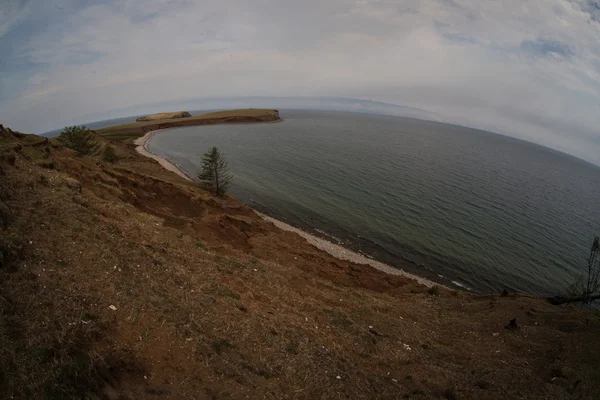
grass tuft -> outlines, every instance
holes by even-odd
[[[437,285],[435,285],[431,287],[427,290],[428,295],[433,296],[439,296],[440,294],[440,287]]]

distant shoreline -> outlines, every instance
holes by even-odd
[[[275,226],[283,230],[295,233],[302,237],[315,247],[341,260],[348,261],[358,264],[366,265],[388,274],[402,276],[412,279],[421,284],[427,287],[439,286],[443,287],[445,286],[427,279],[364,256],[356,252],[321,238],[262,213],[254,209],[252,209],[256,214],[266,221],[273,223]],[[175,173],[186,180],[194,182],[194,179],[185,173],[174,163],[148,150],[147,145],[149,141],[156,133],[164,131],[168,129],[158,129],[147,133],[133,142],[136,146],[135,150],[142,155],[154,159],[164,168]]]
[[[153,131],[177,127],[206,125],[227,124],[253,123],[277,122],[281,121],[278,110],[272,109],[236,109],[205,113],[201,115],[177,118],[155,119],[153,117],[169,115],[167,113],[163,113],[152,116],[148,116],[143,120],[136,120],[136,122],[129,123],[111,126],[99,129],[96,132],[102,136],[114,139],[125,140],[139,137]]]

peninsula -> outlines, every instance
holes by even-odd
[[[190,113],[186,111],[180,111],[182,112],[160,113],[136,118],[136,122],[153,121],[165,119],[171,119],[186,118],[191,117]]]
[[[270,122],[281,120],[278,110],[272,109],[236,109],[205,113],[197,116],[184,116],[189,112],[163,113],[157,114],[150,116],[137,118],[136,122],[112,126],[96,130],[96,133],[103,136],[108,139],[116,139],[126,141],[130,141],[145,135],[146,133],[162,129],[186,126],[238,123]]]

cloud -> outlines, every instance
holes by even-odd
[[[590,19],[597,22],[600,21],[600,2],[593,0],[580,0],[574,2],[579,8],[589,14]]]
[[[523,42],[520,47],[525,51],[542,56],[551,56],[556,55],[564,57],[570,57],[574,55],[574,50],[567,44],[556,41],[550,40],[538,39],[536,40],[527,40]]]
[[[59,0],[52,6],[46,5],[33,9],[26,3],[14,2],[10,9],[10,22],[0,22],[0,51],[5,56],[0,64],[0,120],[21,130],[42,131],[81,121],[84,116],[136,105],[203,97],[252,96],[340,96],[378,100],[428,110],[451,122],[495,131],[530,140],[600,163],[598,136],[600,92],[600,30],[598,2],[586,0],[508,0],[501,2],[480,2],[472,0],[412,0],[400,2],[390,0],[268,1],[202,1],[129,0],[97,2]]]
[[[31,2],[27,0],[4,0],[0,7],[0,40],[4,36],[27,17],[31,10]]]

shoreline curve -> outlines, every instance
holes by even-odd
[[[264,220],[271,223],[282,230],[294,233],[300,236],[315,247],[325,252],[338,259],[372,267],[387,274],[394,275],[403,276],[414,280],[418,283],[428,287],[438,286],[445,287],[445,286],[414,274],[409,273],[403,270],[364,256],[354,251],[314,235],[262,213],[250,207],[252,211]],[[133,141],[136,146],[135,151],[142,155],[153,159],[159,163],[165,169],[175,173],[181,177],[189,181],[194,181],[191,177],[186,174],[174,163],[148,150],[147,144],[152,137],[157,133],[176,128],[168,128],[148,132],[143,136]]]

